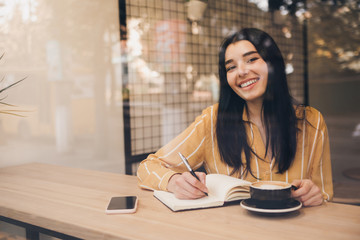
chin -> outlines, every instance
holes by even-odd
[[[263,96],[250,96],[246,97],[242,97],[244,100],[248,102],[257,101],[263,98],[261,97]]]

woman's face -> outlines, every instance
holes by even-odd
[[[227,47],[225,54],[225,67],[227,74],[227,79],[228,83],[235,93],[243,99],[248,102],[263,100],[263,97],[266,90],[268,78],[268,68],[266,62],[262,58],[252,43],[246,40],[242,40],[231,44]]]

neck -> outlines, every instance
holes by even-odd
[[[247,101],[246,104],[248,109],[249,115],[250,120],[254,121],[255,123],[259,123],[261,122],[262,112],[262,101]]]

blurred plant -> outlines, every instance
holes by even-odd
[[[284,12],[286,12],[286,14],[295,15],[296,15],[303,11],[305,4],[306,1],[304,0],[290,0],[292,1],[286,0],[269,0],[268,3],[269,10],[272,11],[280,10]]]
[[[308,19],[309,38],[308,40],[309,52],[309,58],[313,60],[319,60],[309,66],[310,72],[314,72],[320,76],[327,75],[332,75],[338,73],[349,75],[360,73],[360,49],[359,45],[360,35],[360,0],[269,0],[269,11],[279,11],[283,14],[296,16],[300,20]]]
[[[13,109],[8,109],[2,110],[2,106],[4,106],[12,108],[17,107],[17,106],[9,104],[3,101],[6,97],[1,97],[1,93],[2,95],[5,91],[21,82],[26,79],[26,77],[13,83],[3,88],[0,88],[0,114],[6,114],[18,116],[22,116],[22,117],[24,116],[18,113],[23,112],[24,112],[23,110]],[[3,53],[0,57],[0,61],[3,58],[4,54]],[[3,77],[0,82],[1,83],[3,82],[5,77]]]
[[[308,9],[312,16],[309,20],[309,55],[314,61],[317,60],[317,64],[312,64],[309,67],[320,76],[327,75],[332,75],[338,72],[341,73],[341,76],[359,74],[360,72],[360,49],[359,45],[360,37],[360,2],[355,0],[332,1],[316,0],[311,0],[308,5]]]

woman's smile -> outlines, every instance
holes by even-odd
[[[252,86],[259,81],[259,78],[251,78],[253,79],[248,79],[244,81],[243,81],[238,85],[242,88],[245,88],[250,86],[250,87]]]

